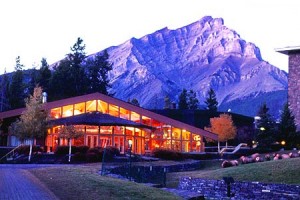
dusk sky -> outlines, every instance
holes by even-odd
[[[91,54],[112,46],[121,44],[133,37],[139,38],[163,28],[175,29],[192,23],[208,15],[215,18],[222,17],[227,27],[236,31],[245,41],[254,43],[260,48],[263,59],[283,70],[288,71],[288,60],[287,56],[275,52],[275,48],[300,45],[300,1],[296,0],[255,0],[249,1],[231,0],[114,0],[26,0],[0,1],[0,36],[1,40],[0,57],[0,74],[4,73],[5,67],[8,73],[14,70],[15,58],[19,56],[26,69],[35,66],[39,66],[42,57],[46,58],[49,65],[61,59],[70,52],[70,48],[76,41],[77,37],[81,37],[86,45],[86,54]]]

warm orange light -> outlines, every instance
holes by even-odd
[[[287,143],[284,141],[285,140],[281,141],[281,145],[283,145],[283,146]]]

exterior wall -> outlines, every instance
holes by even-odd
[[[288,88],[288,101],[292,112],[295,117],[295,121],[297,125],[297,129],[300,130],[300,51],[297,51],[290,54],[289,55],[289,69]]]

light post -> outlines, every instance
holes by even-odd
[[[132,145],[132,140],[130,139],[128,140],[129,150],[129,179],[131,182],[131,159]]]

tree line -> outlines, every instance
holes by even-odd
[[[106,50],[88,57],[86,55],[85,49],[86,47],[81,38],[77,38],[76,43],[70,47],[70,52],[65,57],[65,58],[52,66],[52,70],[47,62],[46,58],[42,58],[39,69],[32,68],[34,69],[23,71],[24,66],[19,55],[16,59],[15,70],[10,77],[5,71],[0,82],[0,111],[4,111],[6,110],[20,108],[25,106],[24,100],[32,94],[34,89],[37,85],[41,87],[43,91],[48,93],[49,100],[52,101],[77,96],[90,93],[98,92],[109,95],[108,90],[110,86],[108,77],[108,73],[112,68],[112,63],[109,62],[109,56]]]

